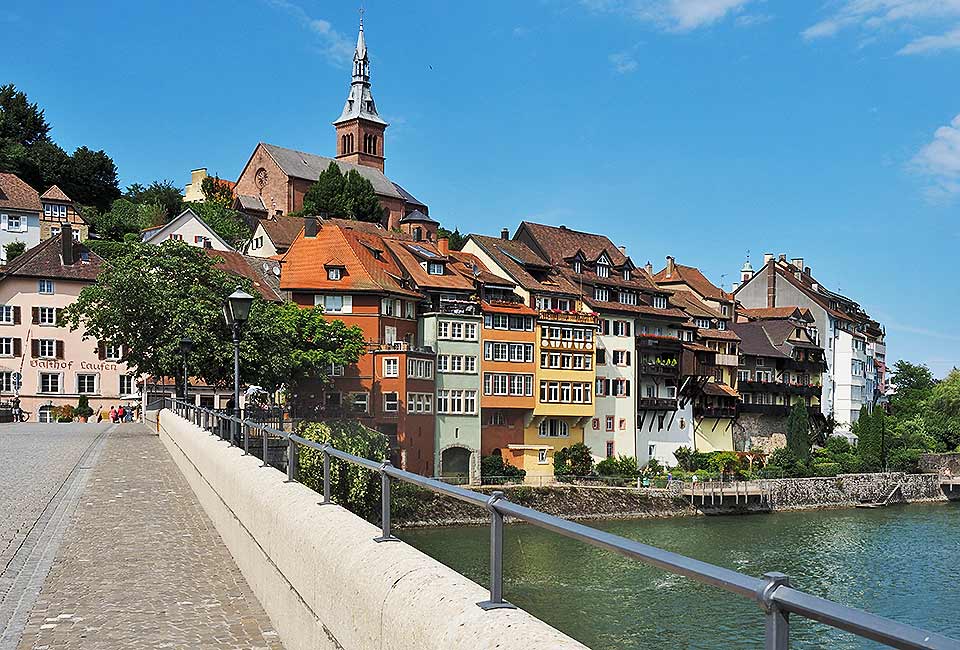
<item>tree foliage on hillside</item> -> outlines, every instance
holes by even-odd
[[[207,201],[202,203],[189,203],[188,206],[218,235],[234,248],[242,251],[253,234],[242,214],[220,201]]]
[[[355,170],[351,170],[343,174],[336,162],[331,162],[327,169],[322,172],[317,181],[305,194],[301,214],[342,218],[368,222],[381,223],[386,219],[387,211],[380,203],[372,184]]]
[[[51,128],[38,104],[30,102],[26,95],[12,84],[0,85],[0,171],[15,173],[40,193],[56,183],[79,205],[94,206],[100,210],[107,210],[112,201],[120,196],[116,167],[112,159],[103,151],[81,146],[69,155],[50,138]]]
[[[466,242],[467,237],[461,233],[457,227],[452,231],[439,227],[437,233],[438,240],[440,238],[447,238],[449,241],[449,248],[452,250],[461,250]]]
[[[216,386],[232,383],[232,336],[222,317],[222,301],[239,286],[257,296],[249,281],[225,273],[215,267],[216,261],[198,249],[172,240],[157,246],[131,243],[123,244],[123,250],[105,263],[105,267],[95,283],[83,289],[78,299],[65,312],[66,321],[72,329],[83,329],[89,338],[124,344],[124,360],[136,374],[178,378],[182,375],[181,338],[188,337],[196,343],[188,361],[190,373]],[[289,385],[307,376],[324,379],[331,364],[344,365],[355,363],[364,350],[364,338],[359,328],[346,326],[342,321],[324,319],[319,309],[302,309],[291,303],[278,305],[256,297],[244,330],[240,349],[243,381],[272,390]]]
[[[234,194],[232,186],[215,175],[205,177],[201,184],[201,189],[205,202],[218,202],[228,207],[232,205],[234,198]]]
[[[168,180],[154,181],[147,186],[137,183],[129,185],[123,197],[134,204],[143,205],[159,205],[163,210],[163,223],[167,222],[180,214],[183,209],[183,196],[179,188]]]

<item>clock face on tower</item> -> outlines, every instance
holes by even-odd
[[[262,191],[267,182],[268,178],[267,172],[263,167],[257,170],[255,177],[255,182],[258,189]]]

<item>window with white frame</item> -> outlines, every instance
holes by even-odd
[[[0,305],[0,324],[14,324],[14,307],[10,305]]]
[[[135,375],[120,375],[119,380],[119,395],[123,396],[126,395],[132,395],[136,393]]]
[[[0,356],[11,357],[14,355],[14,339],[11,337],[0,337]]]
[[[425,393],[407,393],[407,413],[432,413],[433,409],[433,395]]]
[[[390,298],[382,298],[381,303],[381,314],[387,316],[393,316],[397,315],[395,309],[395,303],[394,299]]]
[[[750,381],[750,370],[746,369],[738,370],[738,381]]]
[[[43,326],[52,326],[56,325],[56,309],[53,307],[38,307],[38,323]]]
[[[408,319],[415,319],[415,303],[412,301],[405,301],[404,305],[405,309],[404,317]]]
[[[437,390],[436,413],[455,414],[466,414],[471,415],[476,413],[476,403],[477,390]]]
[[[327,279],[330,281],[338,281],[342,279],[342,269],[339,267],[330,267],[326,269],[327,273]]]
[[[7,230],[17,232],[21,230],[22,226],[22,216],[12,214],[8,216],[7,225]]]
[[[538,464],[548,464],[548,449],[538,449]]]
[[[383,409],[385,413],[396,413],[399,409],[398,392],[385,392],[383,395]]]
[[[575,273],[581,273],[582,269],[582,264],[580,260],[575,260],[573,263],[573,269]]]
[[[608,278],[610,273],[610,268],[608,264],[598,263],[596,268],[598,277]]]
[[[385,357],[383,360],[383,377],[399,377],[399,359],[396,357]]]
[[[616,320],[612,322],[613,327],[612,332],[614,336],[627,337],[631,336],[631,323],[628,321],[620,320]]]
[[[539,437],[569,437],[569,425],[564,421],[557,418],[546,418],[539,424]]]
[[[344,365],[332,363],[327,366],[327,371],[329,376],[335,377],[344,376]]]
[[[703,318],[696,318],[695,323],[696,327],[700,329],[710,329],[710,320]]]
[[[325,295],[323,298],[323,307],[325,312],[331,313],[342,312],[344,307],[344,297],[339,295]]]
[[[666,309],[668,306],[668,301],[666,296],[658,295],[653,297],[652,302],[653,307],[657,309]]]
[[[726,321],[722,320],[718,320],[718,330],[726,330]]]
[[[117,361],[121,359],[122,353],[122,347],[118,344],[109,343],[105,345],[105,359],[112,361]]]
[[[407,361],[407,377],[417,379],[432,379],[433,375],[433,360],[410,358]]]
[[[0,392],[8,393],[13,391],[12,371],[2,371],[0,374]]]
[[[609,301],[609,291],[606,287],[594,287],[594,299],[600,301]]]
[[[614,350],[612,356],[613,361],[614,365],[625,366],[630,365],[631,359],[631,355],[630,351],[618,350]]]
[[[637,305],[638,301],[638,297],[636,292],[627,290],[620,289],[618,293],[618,299],[621,304],[633,305]]]
[[[368,408],[369,394],[366,392],[353,392],[348,394],[348,407],[351,412],[356,413],[368,413]]]
[[[622,277],[624,281],[630,281],[632,276],[631,271],[629,268],[625,268],[622,273]]]
[[[55,288],[53,280],[46,279],[42,279],[38,281],[38,293],[47,295],[51,295],[55,293]]]
[[[427,271],[429,275],[444,275],[444,264],[439,262],[429,262],[427,266]]]
[[[56,357],[56,340],[52,339],[37,339],[37,349],[39,358],[52,359]]]
[[[40,393],[60,393],[62,390],[62,375],[59,373],[50,373],[42,372],[40,375]]]
[[[98,391],[96,389],[97,383],[97,375],[92,373],[78,373],[76,376],[78,394],[94,394]]]

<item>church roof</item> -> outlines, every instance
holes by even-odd
[[[394,183],[389,180],[382,172],[375,168],[356,164],[313,154],[285,148],[266,143],[260,143],[278,165],[284,173],[291,177],[314,181],[318,179],[321,172],[325,170],[331,162],[337,163],[343,173],[353,170],[369,181],[378,195],[407,200]]]
[[[431,223],[436,224],[438,222],[418,210],[409,213],[399,220],[399,224],[408,223]]]
[[[363,23],[361,18],[356,48],[353,59],[353,72],[350,90],[341,115],[333,124],[337,124],[354,119],[362,119],[386,126],[387,124],[378,114],[370,87],[369,76],[369,59],[364,36]]]

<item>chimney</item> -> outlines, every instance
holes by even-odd
[[[778,258],[779,263],[780,262],[784,262],[785,263],[787,258],[785,254],[780,254]]]
[[[74,255],[74,245],[71,225],[68,223],[63,223],[61,226],[62,262],[64,266],[70,266],[75,262]]]
[[[316,238],[318,233],[318,225],[317,218],[312,216],[304,217],[304,238]]]
[[[766,267],[767,285],[767,307],[772,308],[776,307],[776,265],[770,264]]]
[[[809,266],[805,266],[807,267],[804,267],[803,271],[805,275],[810,276],[811,274],[811,269]]]
[[[500,234],[500,238],[503,240],[508,240],[509,238],[509,231],[507,228],[503,228]]]
[[[667,263],[666,268],[666,272],[665,277],[670,278],[674,275],[675,271],[675,260],[673,256],[666,256],[666,261]]]
[[[627,255],[627,251],[626,246],[620,245],[619,247],[618,245],[618,250],[625,256]]]
[[[740,285],[740,283],[739,282],[735,282],[733,283],[732,284],[731,291],[734,292],[735,292],[739,289]]]
[[[791,258],[791,264],[797,268],[797,270],[802,272],[804,268],[804,258]]]
[[[449,254],[449,238],[445,237],[441,237],[437,239],[437,247],[441,255],[446,256]]]
[[[653,270],[652,263],[648,260],[645,265],[644,267],[648,274],[653,275]]]
[[[768,264],[770,261],[774,259],[774,254],[770,253],[765,253],[763,257],[764,265]]]

